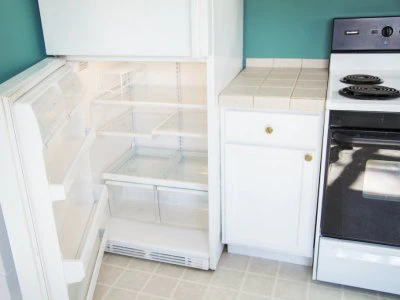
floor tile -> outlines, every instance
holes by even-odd
[[[97,284],[95,290],[93,298],[93,300],[101,300],[105,295],[108,292],[109,288],[103,285],[99,284]]]
[[[311,280],[312,270],[312,268],[310,267],[299,265],[287,263],[282,262],[281,264],[280,262],[280,268],[278,273],[278,277],[290,280],[294,280],[304,282]]]
[[[268,297],[267,297],[259,295],[251,294],[242,292],[237,299],[238,300],[268,300],[272,298]]]
[[[114,284],[117,279],[119,275],[121,275],[124,270],[121,268],[116,267],[102,264],[98,278],[98,282],[110,285]]]
[[[131,258],[127,256],[118,255],[112,254],[110,254],[107,259],[106,262],[108,264],[114,265],[116,266],[125,267],[129,265],[131,260]]]
[[[132,258],[128,267],[128,268],[132,269],[139,270],[147,272],[153,272],[158,265],[159,263],[153,261],[142,259]]]
[[[207,292],[205,299],[206,300],[233,300],[237,298],[238,292],[237,291],[229,290],[222,288],[215,287],[211,287]]]
[[[174,277],[178,278],[182,277],[183,274],[185,270],[185,268],[180,266],[170,264],[162,263],[161,263],[156,270],[156,273],[162,275]]]
[[[117,287],[128,289],[134,291],[140,291],[143,287],[150,277],[151,275],[141,272],[133,270],[128,270],[124,272],[124,273],[119,279],[115,285]]]
[[[233,269],[240,271],[245,271],[249,262],[249,257],[247,256],[240,255],[224,252],[221,257],[218,267]]]
[[[278,279],[273,297],[275,297],[284,300],[305,300],[307,297],[307,285],[304,283],[297,282]]]
[[[309,300],[336,300],[341,298],[342,291],[340,286],[336,287],[335,287],[324,285],[311,284],[309,287]]]
[[[137,294],[134,292],[113,288],[110,291],[107,295],[104,300],[131,300],[136,299]]]
[[[350,287],[343,287],[343,296],[344,294],[343,300],[374,300],[378,299],[378,294],[377,292],[368,290]]]
[[[170,299],[168,298],[160,297],[146,294],[139,294],[135,300],[159,300]]]
[[[179,283],[179,284],[172,297],[172,299],[177,300],[202,300],[204,297],[207,290],[207,286],[205,285],[198,284],[194,283],[184,282],[183,281]]]
[[[191,268],[187,268],[185,273],[183,277],[183,280],[193,281],[194,282],[206,284],[209,284],[213,276],[214,272],[215,271],[207,271]]]
[[[272,296],[272,295],[275,279],[274,277],[264,276],[252,274],[247,274],[243,287],[243,291],[245,292],[258,294],[266,296]]]
[[[177,285],[178,284],[178,280],[173,278],[164,277],[156,275],[154,275],[148,282],[143,290],[143,292],[149,294],[164,297],[169,297],[171,296],[173,291]]]
[[[271,260],[256,258],[252,257],[254,258],[251,258],[250,265],[248,271],[250,272],[259,274],[272,276],[276,276],[278,270],[279,262]]]
[[[397,295],[385,293],[378,293],[379,296],[381,300],[400,300],[400,295]]]
[[[235,289],[239,289],[243,280],[244,276],[244,272],[240,272],[238,271],[219,268],[215,272],[214,276],[212,280],[212,285],[214,285],[227,288]]]

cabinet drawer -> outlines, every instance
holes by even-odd
[[[135,184],[120,182],[106,181],[109,193],[109,203],[111,216],[129,219],[137,221],[154,222],[158,221],[157,220],[155,198],[155,190],[154,186],[150,185]]]
[[[159,203],[161,223],[176,226],[180,226],[199,229],[208,229],[208,192],[197,191],[178,189],[158,187],[157,191]]]
[[[225,111],[225,142],[231,142],[281,146],[313,148],[318,145],[320,137],[321,129],[323,125],[319,116],[313,115],[286,114],[278,113],[244,112],[236,111]]]

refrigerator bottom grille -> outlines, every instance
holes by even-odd
[[[199,269],[208,270],[209,268],[209,263],[208,259],[198,258],[194,257],[182,256],[166,252],[163,252],[158,249],[148,249],[137,247],[135,245],[112,241],[109,240],[105,249],[106,252],[122,255],[143,259],[166,263],[195,268]]]

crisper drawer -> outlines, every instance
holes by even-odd
[[[317,274],[317,280],[318,280],[381,291],[391,293],[400,294],[400,285],[399,281],[400,275],[400,248],[357,242],[353,242],[328,238],[320,238]]]
[[[155,188],[153,185],[147,185],[110,181],[105,181],[108,188],[109,196],[109,203],[111,216],[130,219],[138,221],[153,222],[157,221],[156,207]]]
[[[308,115],[258,112],[225,111],[225,142],[230,142],[245,143],[267,145],[285,146],[313,148],[320,142],[321,129],[323,125],[320,117],[316,115]]]
[[[158,186],[157,191],[159,203],[161,223],[170,225],[187,227],[199,229],[208,229],[208,192],[189,190],[159,187]]]

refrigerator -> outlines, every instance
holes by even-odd
[[[84,3],[77,14],[78,1],[43,1],[39,2],[48,57],[0,86],[1,108],[0,112],[1,188],[4,193],[1,205],[22,298],[39,299],[92,299],[104,252],[112,253],[206,270],[215,270],[222,252],[220,210],[220,168],[218,94],[239,71],[242,64],[242,1],[175,0],[170,3],[172,11],[167,18],[165,10],[155,10],[155,5],[166,6],[162,1],[152,0],[146,5],[140,1],[122,2],[111,8],[102,0],[95,6]],[[172,34],[177,43],[163,48],[159,27],[171,21],[171,15],[175,23],[161,33]],[[131,9],[141,17],[133,24],[122,16]],[[189,22],[189,28],[176,32],[181,22]],[[227,20],[235,26],[226,28]],[[111,40],[115,36],[115,48]]]

